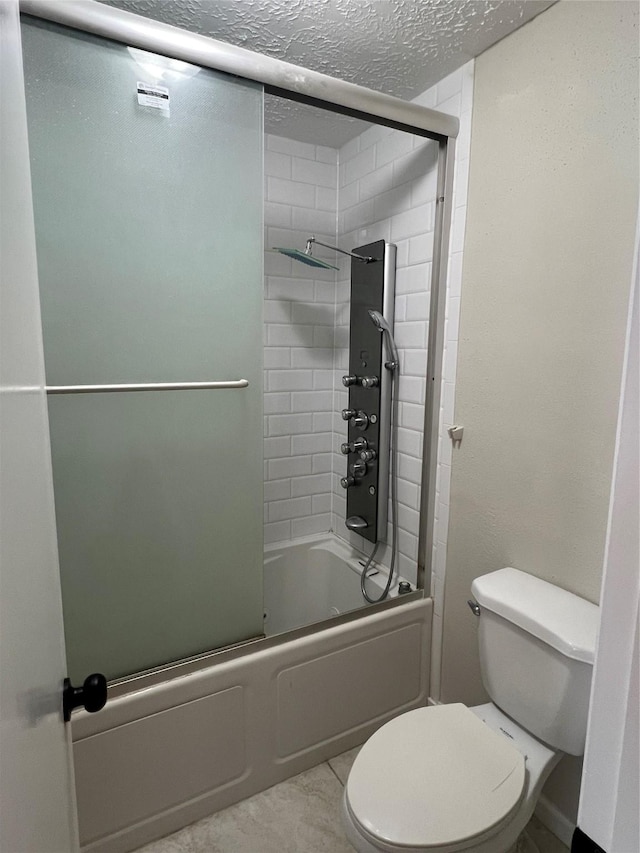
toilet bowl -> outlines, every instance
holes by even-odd
[[[508,567],[476,579],[471,587],[474,594],[473,612],[480,616],[479,645],[483,683],[492,701],[472,708],[461,704],[436,705],[407,712],[386,723],[364,744],[350,771],[343,797],[343,822],[350,844],[361,853],[511,853],[533,812],[544,783],[564,753],[583,754],[589,693],[599,614],[597,606],[540,579]]]
[[[471,708],[460,704],[444,705],[418,709],[397,717],[378,730],[363,747],[353,765],[343,796],[343,820],[349,841],[359,853],[455,853],[466,850],[475,853],[506,853],[511,850],[532,815],[541,787],[563,753],[549,748],[514,723],[492,703]]]

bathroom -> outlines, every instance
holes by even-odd
[[[405,368],[399,380],[399,575],[415,587],[428,580],[426,600],[416,591],[402,604],[380,605],[369,620],[387,620],[406,645],[381,651],[364,688],[375,678],[394,687],[398,705],[359,717],[356,699],[347,702],[340,730],[319,734],[311,750],[306,733],[296,732],[278,765],[280,778],[244,779],[232,793],[227,782],[244,775],[232,751],[238,734],[230,730],[226,754],[212,750],[224,771],[218,785],[225,790],[208,810],[214,811],[361,743],[385,719],[412,704],[482,701],[475,622],[467,605],[473,578],[511,564],[596,602],[600,595],[637,207],[634,147],[637,134],[628,105],[636,82],[629,56],[637,23],[632,4],[595,4],[587,14],[562,1],[428,88],[417,104],[459,117],[450,245],[447,301],[444,307],[441,388],[431,512],[421,507],[423,475],[428,320],[434,317],[426,295],[433,273],[437,160],[434,142],[389,128],[367,127],[343,145],[311,143],[269,131],[265,141],[265,240],[264,244],[266,345],[265,536],[267,548],[336,531],[337,546],[368,554],[372,546],[346,534],[343,490],[345,425],[338,413],[349,404],[344,387],[350,262],[319,246],[312,252],[338,269],[313,270],[270,250],[279,245],[303,251],[308,237],[350,250],[383,238],[398,245],[394,332]],[[537,815],[567,846],[576,821],[580,761],[565,759],[549,782]],[[82,782],[106,756],[93,750],[102,714],[74,718],[74,736],[86,749],[75,765],[81,816],[90,808]],[[239,713],[232,681],[214,688],[228,705],[211,711],[221,721]],[[124,690],[106,705],[124,734],[131,721]],[[608,76],[602,56],[615,49],[627,71],[623,85]],[[184,675],[191,694],[180,700],[185,709],[207,694],[197,675],[201,668]],[[263,669],[283,649],[275,643],[238,665]],[[335,612],[329,631],[355,632],[358,620]],[[300,665],[296,655],[312,635],[299,627],[288,668]],[[235,240],[233,261],[243,265],[256,248]],[[208,813],[194,802],[185,807],[181,826]],[[230,607],[248,591],[230,578]],[[239,657],[230,652],[216,668],[220,678]],[[446,430],[459,423],[466,429],[454,446]],[[405,682],[393,670],[398,653],[406,661]],[[288,713],[312,717],[312,707],[296,705]],[[168,808],[160,835],[175,830]],[[222,379],[240,378],[231,360]],[[228,321],[235,336],[243,332],[235,314]],[[544,182],[532,165],[548,164]],[[576,52],[562,50],[570,32]],[[133,798],[123,779],[122,801]],[[589,145],[576,134],[586,125]],[[577,124],[564,126],[568,108]],[[160,722],[160,706],[146,712]],[[539,55],[555,57],[541,69]],[[245,221],[263,212],[245,209]],[[523,150],[531,170],[522,169]]]

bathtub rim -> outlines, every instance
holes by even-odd
[[[341,626],[384,611],[403,606],[408,603],[421,600],[426,597],[423,590],[418,589],[394,599],[363,607],[270,637],[254,637],[233,645],[167,664],[144,672],[114,680],[108,684],[107,692],[108,700],[114,699],[186,676],[203,669],[237,659],[253,651],[261,651],[301,639],[327,629]]]
[[[361,597],[360,578],[365,563],[369,555],[331,530],[324,532],[310,534],[290,540],[281,540],[264,546],[264,570],[269,566],[277,567],[281,558],[286,562],[288,556],[286,552],[300,548],[308,555],[323,552],[340,561],[342,570],[346,567],[353,576],[352,581],[358,584],[358,593]],[[388,576],[389,567],[383,563],[374,561],[367,579],[367,584],[371,595],[379,595],[384,590]],[[363,598],[358,606],[347,609],[340,607],[338,615],[346,614],[369,613],[372,605]],[[406,577],[394,571],[394,579],[388,593],[389,599],[396,599],[399,594],[399,583],[408,582]],[[326,617],[274,634],[266,631],[266,638],[288,633],[302,627],[323,625],[331,616]]]
[[[397,629],[396,620],[410,620],[424,607],[428,608],[432,618],[433,601],[429,596],[409,602],[400,609],[379,610],[374,613],[368,613],[364,619],[352,621],[343,625],[333,625],[319,632],[312,632],[294,642],[257,647],[249,654],[241,655],[213,665],[202,666],[179,678],[165,678],[156,684],[132,691],[116,697],[98,714],[91,714],[80,708],[72,714],[71,727],[71,738],[74,743],[115,728],[192,701],[196,701],[214,692],[227,689],[231,683],[229,679],[238,669],[268,662],[282,655],[293,654],[295,658],[301,653],[306,660],[305,650],[321,645],[332,650],[335,645],[361,645],[363,634],[370,638],[377,635],[384,629],[383,633],[392,633]],[[213,682],[218,686],[216,691],[210,690]],[[392,626],[388,620],[393,620]]]
[[[107,701],[118,698],[186,676],[203,669],[240,658],[252,652],[262,651],[318,633],[326,629],[337,627],[428,597],[423,589],[417,588],[410,592],[375,604],[371,604],[269,637],[258,636],[227,646],[205,652],[144,671],[110,681],[107,690]],[[311,546],[329,538],[335,539],[339,546],[349,549],[356,555],[352,560],[367,556],[331,531],[318,534],[312,534],[296,539],[273,543],[264,546],[265,557],[281,548],[307,544]],[[389,568],[382,565],[382,570]]]
[[[326,532],[311,534],[289,540],[284,540],[264,545],[264,561],[265,565],[277,559],[279,550],[307,545],[310,551],[316,549],[320,550],[322,545],[326,543],[330,552],[342,559],[355,574],[360,575],[364,563],[370,555],[361,550],[331,530]],[[385,585],[389,567],[382,562],[374,561],[372,567],[378,570],[376,574],[368,576],[368,580],[382,591]],[[395,579],[390,589],[390,593],[396,592],[400,582],[408,580],[395,570]],[[419,583],[411,583],[412,587],[419,588]],[[367,607],[366,601],[362,606]],[[382,575],[378,578],[378,572]]]

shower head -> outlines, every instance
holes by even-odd
[[[298,260],[310,266],[327,269],[334,269],[338,271],[339,267],[328,263],[317,258],[312,255],[312,244],[316,244],[348,256],[365,263],[375,262],[375,258],[361,255],[341,249],[338,247],[318,241],[313,235],[307,241],[304,253],[297,249],[278,247],[274,247],[273,250],[293,259]]]
[[[293,249],[284,247],[274,247],[272,250],[310,266],[317,268],[330,269],[338,270],[338,267],[313,256],[309,253],[303,252],[297,249]]]
[[[375,310],[368,310],[369,316],[377,329],[385,335],[387,346],[391,356],[391,361],[385,363],[385,367],[394,372],[399,369],[399,354],[391,329],[389,325],[381,313]]]

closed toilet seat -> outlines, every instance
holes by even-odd
[[[523,798],[525,787],[525,758],[509,740],[493,731],[463,704],[420,708],[397,717],[378,730],[362,748],[351,770],[345,791],[345,809],[356,830],[375,849],[392,853],[435,850],[450,853],[468,848],[498,833],[511,819]]]

